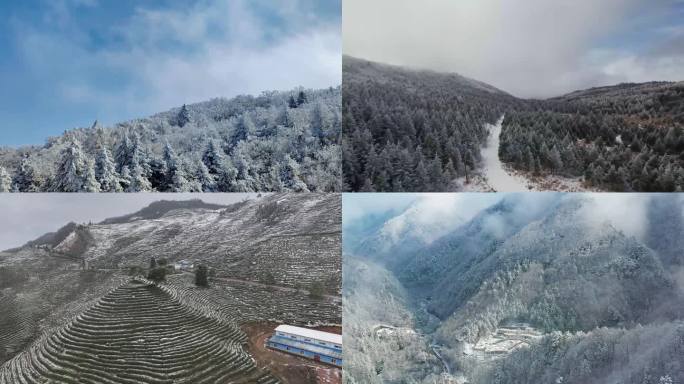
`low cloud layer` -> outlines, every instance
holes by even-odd
[[[684,81],[684,3],[680,0],[580,0],[569,2],[538,0],[509,1],[503,0],[434,0],[422,1],[400,0],[346,0],[343,9],[343,52],[350,55],[393,64],[459,73],[491,84],[520,97],[549,97],[588,87],[626,82],[639,82],[655,80]]]

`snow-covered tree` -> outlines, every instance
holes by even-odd
[[[56,173],[65,143],[73,139],[79,141],[84,157],[94,159],[94,174],[103,191],[134,190],[170,190],[177,169],[184,173],[175,177],[176,185],[184,185],[183,179],[188,182],[188,190],[202,189],[222,192],[278,190],[284,188],[279,177],[286,153],[298,166],[299,177],[311,190],[328,191],[339,190],[339,176],[341,164],[341,152],[339,144],[340,100],[340,87],[331,90],[304,90],[307,101],[293,109],[288,108],[288,99],[293,95],[295,104],[300,89],[288,92],[267,92],[258,97],[240,96],[230,100],[217,99],[184,107],[192,120],[182,128],[176,123],[179,115],[184,115],[182,108],[109,127],[94,124],[92,128],[82,128],[70,131],[65,136],[53,138],[44,146],[4,152],[0,163],[16,180],[17,190],[56,190],[55,184],[61,183]],[[164,155],[166,141],[174,149],[177,167],[168,167]],[[198,167],[197,160],[201,160],[206,170]],[[103,143],[107,143],[108,153],[103,153]],[[24,154],[31,155],[22,161]]]
[[[126,192],[143,192],[151,190],[151,184],[145,175],[143,167],[139,163],[134,163],[130,170],[130,176],[127,187]]]
[[[12,190],[15,192],[34,192],[39,191],[39,186],[37,182],[33,165],[31,163],[28,155],[24,155],[21,159],[19,166],[12,180]]]
[[[191,189],[184,167],[185,168],[173,149],[167,141],[165,146],[164,155],[164,160],[167,179],[166,185],[164,186],[165,190],[172,192],[185,192]]]
[[[195,165],[195,175],[194,179],[198,182],[201,187],[200,190],[207,192],[217,192],[217,182],[215,177],[210,174],[209,170],[205,164],[201,161],[197,161]]]
[[[297,105],[298,107],[302,105],[307,102],[307,98],[305,93],[303,92],[305,91],[300,91],[298,95],[297,101]]]
[[[190,119],[188,110],[185,104],[181,107],[181,108],[177,116],[176,122],[179,127],[183,127],[190,122]]]
[[[9,192],[12,188],[12,180],[9,174],[5,168],[1,166],[0,167],[0,192]]]
[[[285,155],[284,164],[282,165],[280,178],[285,188],[290,191],[299,192],[310,192],[305,182],[301,178],[299,166],[289,155]]]
[[[79,142],[73,137],[71,141],[62,151],[60,160],[53,185],[54,190],[60,192],[95,192],[100,190],[97,184],[92,165],[87,157],[83,152]]]
[[[114,156],[116,167],[117,172],[122,173],[125,168],[129,168],[132,162],[133,156],[133,144],[131,140],[127,131],[123,131],[123,136],[116,148]]]
[[[116,171],[116,167],[112,160],[108,149],[104,146],[102,146],[96,157],[95,164],[95,176],[100,186],[100,190],[103,192],[121,192],[122,189],[119,176]]]

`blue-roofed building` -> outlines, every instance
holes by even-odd
[[[269,338],[266,342],[266,346],[270,348],[305,357],[318,361],[342,367],[342,336],[337,334],[287,325],[281,325],[276,327],[274,335]]]

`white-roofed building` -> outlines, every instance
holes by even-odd
[[[266,345],[271,348],[283,351],[341,367],[342,365],[342,336],[337,334],[288,325],[281,325],[276,327],[274,335],[267,340]]]

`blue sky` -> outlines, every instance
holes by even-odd
[[[217,0],[213,1],[153,0],[142,1],[122,0],[5,0],[0,3],[0,97],[1,145],[42,144],[47,137],[75,127],[89,126],[96,120],[108,124],[148,115],[187,103],[197,102],[220,96],[229,97],[244,93],[257,94],[265,90],[294,88],[299,85],[310,87],[336,86],[341,82],[341,0]]]
[[[519,97],[542,98],[559,95],[580,89],[624,82],[641,82],[657,80],[684,81],[684,0],[427,0],[422,1],[404,0],[346,0],[343,12],[343,49],[346,54],[388,63],[458,73],[490,84]],[[390,6],[393,10],[391,14],[386,13]]]

